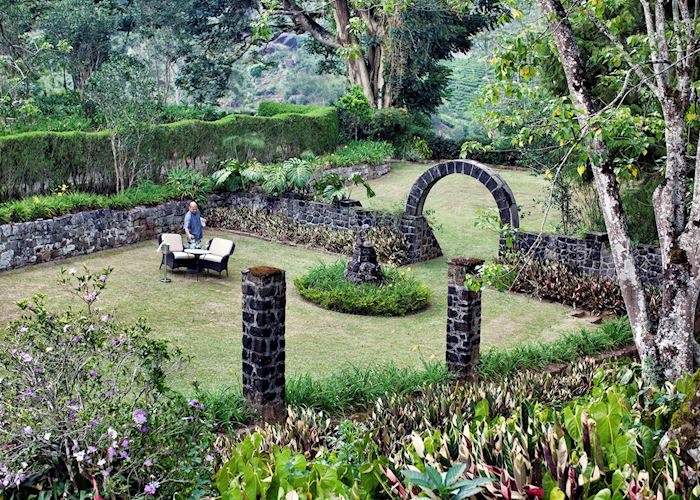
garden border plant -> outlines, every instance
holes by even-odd
[[[384,283],[380,285],[371,283],[355,284],[345,279],[346,261],[340,260],[330,264],[320,263],[309,270],[305,275],[295,278],[294,284],[302,297],[324,308],[345,313],[378,316],[402,316],[423,310],[429,306],[431,298],[431,291],[413,276],[405,274],[411,270],[405,271],[392,267],[382,269]]]

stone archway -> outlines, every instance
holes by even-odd
[[[423,213],[424,203],[432,187],[442,178],[452,174],[463,174],[474,178],[484,185],[490,192],[496,203],[502,223],[517,229],[519,225],[519,214],[514,195],[512,191],[503,178],[485,165],[471,160],[453,160],[433,165],[422,174],[412,187],[407,200],[405,212],[408,217],[421,217]]]

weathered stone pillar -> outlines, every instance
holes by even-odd
[[[242,271],[242,314],[243,330],[242,367],[244,396],[250,406],[266,421],[277,421],[283,419],[285,414],[285,316],[286,292],[285,271],[273,267],[261,266],[248,269]]]
[[[478,373],[481,319],[481,291],[474,292],[465,287],[465,274],[474,274],[478,266],[483,265],[483,260],[458,257],[448,262],[448,277],[446,355],[446,359],[448,370],[459,378],[472,381],[478,381]]]

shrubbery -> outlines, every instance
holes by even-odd
[[[679,461],[679,445],[673,441],[662,451],[660,441],[690,384],[682,381],[675,386],[649,387],[642,382],[639,365],[602,366],[591,360],[570,365],[557,374],[520,372],[501,381],[426,387],[422,392],[381,398],[362,419],[334,422],[321,412],[291,412],[284,425],[261,427],[258,432],[233,445],[232,459],[218,472],[216,486],[222,494],[235,495],[242,491],[282,498],[291,490],[302,497],[324,487],[338,495],[353,491],[360,497],[378,498],[407,497],[421,494],[440,495],[435,481],[413,482],[418,471],[430,479],[451,470],[451,481],[490,478],[480,493],[486,498],[594,498],[621,498],[632,491],[641,498],[652,497],[659,492],[665,497],[690,498],[697,495],[694,478],[697,471]],[[267,482],[254,479],[269,473],[272,477]],[[329,479],[326,483],[312,480],[323,475]]]
[[[118,210],[125,210],[140,206],[155,206],[173,200],[194,199],[201,203],[205,202],[213,184],[208,176],[188,169],[175,169],[169,175],[167,184],[161,185],[148,181],[140,182],[136,187],[128,188],[121,193],[108,196],[89,193],[67,191],[67,185],[51,195],[32,197],[0,204],[0,224],[12,222],[24,222],[50,218],[82,211],[107,208]]]
[[[161,340],[154,340],[143,320],[130,324],[119,322],[111,315],[95,308],[111,274],[108,269],[98,273],[62,271],[60,280],[87,305],[87,310],[72,309],[58,314],[48,310],[41,295],[20,303],[24,316],[9,324],[0,337],[0,493],[3,498],[84,498],[100,494],[112,498],[130,498],[144,496],[172,497],[175,493],[200,497],[210,489],[212,469],[214,436],[203,406],[196,401],[189,401],[166,387],[165,378],[179,363],[180,353]]]
[[[256,133],[266,142],[265,157],[261,161],[289,158],[308,150],[320,154],[332,151],[338,143],[338,117],[335,109],[310,105],[303,113],[289,113],[272,116],[229,115],[217,121],[186,120],[151,127],[140,146],[141,164],[148,166],[141,173],[142,178],[159,181],[164,164],[203,157],[224,158],[230,157],[230,138]],[[62,183],[71,184],[76,189],[99,193],[114,191],[115,178],[109,131],[89,132],[51,132],[41,131],[0,137],[0,200],[23,196],[36,190],[44,192]]]
[[[347,167],[364,164],[371,165],[379,165],[394,157],[395,153],[394,149],[390,144],[385,142],[365,141],[355,141],[345,145],[335,152],[327,155],[320,159],[320,163],[327,167]]]
[[[348,255],[352,255],[356,235],[354,231],[319,225],[307,225],[287,216],[266,211],[246,208],[212,208],[205,211],[209,226],[249,233],[283,242],[288,242],[322,248],[331,252]],[[408,259],[408,245],[396,227],[370,227],[369,238],[374,244],[380,261],[401,265]]]
[[[523,255],[510,253],[502,258],[503,262],[513,266],[516,278],[512,284],[511,289],[515,291],[598,313],[605,312],[611,312],[618,315],[626,314],[624,302],[620,288],[614,280],[599,277],[579,271],[559,262],[543,262],[531,259],[526,260]],[[658,290],[652,287],[647,287],[646,293],[650,304],[652,319],[657,320],[660,297]]]
[[[406,271],[395,268],[383,268],[385,280],[383,285],[369,284],[355,284],[348,281],[344,274],[348,262],[339,261],[332,264],[319,264],[304,275],[295,279],[294,283],[302,297],[327,309],[354,314],[385,316],[401,316],[424,309],[430,304],[431,291],[411,275],[406,275]]]

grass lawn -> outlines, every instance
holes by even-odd
[[[434,299],[430,309],[404,318],[370,318],[326,311],[301,299],[293,285],[293,279],[319,260],[332,261],[339,257],[323,253],[209,230],[204,237],[219,235],[234,239],[238,246],[229,264],[231,278],[208,277],[197,281],[191,276],[175,275],[171,284],[160,284],[159,256],[151,242],[0,274],[0,325],[19,314],[14,302],[38,292],[47,293],[51,306],[60,307],[73,303],[73,299],[56,284],[58,268],[86,264],[92,268],[111,266],[116,269],[99,305],[125,321],[146,316],[156,335],[176,341],[193,360],[183,368],[175,383],[183,389],[195,377],[205,388],[240,383],[241,350],[240,269],[263,263],[287,270],[287,368],[290,373],[324,376],[346,364],[361,365],[390,361],[400,365],[416,365],[434,355],[442,359],[444,354],[446,303],[446,257],[411,267],[412,271],[434,291]],[[542,302],[522,296],[489,291],[483,296],[482,345],[504,348],[526,341],[555,338],[560,332],[585,326],[585,321],[569,317],[570,309],[560,305]],[[464,255],[486,257],[495,253],[498,240],[495,236],[473,227],[474,210],[494,206],[488,192],[476,180],[451,176],[436,185],[426,204],[442,227],[437,236],[447,256]],[[400,164],[390,175],[372,182],[378,196],[365,204],[371,207],[393,207],[405,198],[411,184],[426,166]],[[503,172],[519,202],[526,206],[534,193],[542,193],[545,184],[524,172]],[[538,217],[534,216],[524,218],[524,227],[539,228]]]

